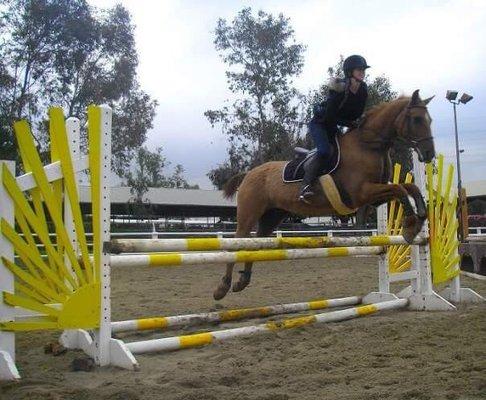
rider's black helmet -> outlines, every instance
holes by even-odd
[[[359,68],[366,69],[370,67],[367,63],[364,57],[363,57],[359,55],[351,55],[344,60],[343,67],[344,72],[346,77],[349,77],[354,69]]]

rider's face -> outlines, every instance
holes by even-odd
[[[362,68],[358,69],[354,69],[352,73],[352,77],[359,81],[361,81],[364,79],[365,75],[365,69],[361,69]]]

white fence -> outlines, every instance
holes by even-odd
[[[204,237],[234,237],[235,233],[234,231],[214,231],[210,232],[206,231],[176,231],[172,232],[168,231],[157,231],[155,224],[152,224],[152,231],[140,232],[112,232],[110,237],[130,237],[149,238],[156,239],[160,237],[170,238],[171,237]],[[274,231],[274,235],[278,237],[287,236],[312,236],[316,235],[329,236],[338,236],[342,234],[361,235],[377,235],[377,229],[371,228],[369,229],[339,229],[305,230],[280,230]],[[486,227],[469,227],[469,235],[475,237],[486,236]],[[256,231],[251,233],[255,235]]]
[[[173,232],[161,231],[157,231],[154,224],[152,229],[154,230],[145,232],[112,232],[110,237],[130,237],[149,238],[156,239],[160,237],[168,238],[169,237],[188,237],[192,236],[209,237],[217,237],[221,238],[226,237],[235,237],[235,231],[212,231],[214,232],[202,231],[197,232],[189,231],[177,231]],[[326,236],[339,236],[340,234],[373,235],[377,235],[377,229],[337,229],[315,230],[280,230],[274,231],[274,235],[278,237],[287,236],[315,236],[319,235]],[[252,236],[256,234],[256,232],[252,232]]]
[[[469,235],[478,236],[482,236],[486,235],[486,227],[469,227]]]
[[[154,223],[152,231],[136,232],[112,232],[110,236],[113,238],[149,238],[153,239],[162,238],[210,237],[216,237],[220,238],[227,237],[235,237],[235,231],[214,231],[210,232],[206,231],[157,231]],[[280,230],[274,231],[274,235],[278,237],[291,236],[329,236],[329,237],[345,235],[366,236],[377,235],[377,229],[337,229],[315,230]],[[469,227],[469,238],[481,238],[486,237],[486,227]],[[91,237],[93,233],[86,233],[86,237]],[[50,236],[55,236],[55,233],[51,233]],[[253,236],[257,232],[252,232]],[[42,245],[37,246],[42,248]]]

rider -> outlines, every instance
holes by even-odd
[[[313,116],[308,127],[316,146],[317,152],[306,167],[305,173],[299,199],[303,201],[314,194],[312,186],[318,175],[327,165],[330,161],[331,151],[330,143],[339,131],[338,126],[355,127],[357,120],[363,113],[368,95],[367,87],[364,81],[365,71],[369,66],[363,56],[353,55],[343,61],[344,79],[332,78],[329,84],[329,93],[327,99],[314,107]]]

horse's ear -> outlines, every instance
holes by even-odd
[[[410,103],[411,105],[415,105],[419,103],[420,100],[419,95],[419,89],[416,89],[413,93],[412,97],[410,101]]]
[[[424,100],[423,101],[424,105],[428,105],[428,103],[436,96],[434,95]]]

